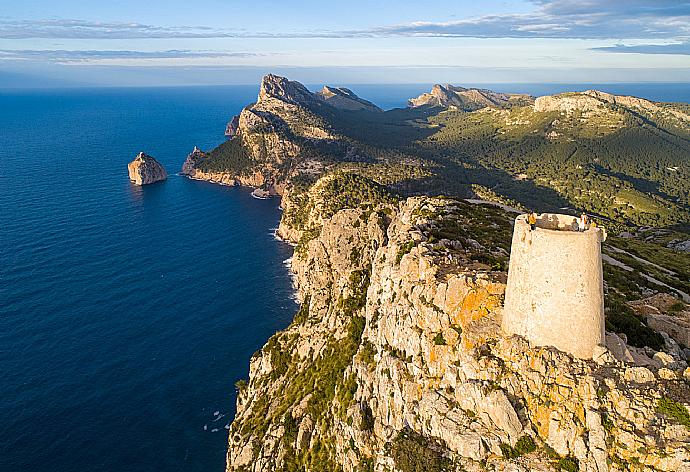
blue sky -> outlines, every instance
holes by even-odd
[[[108,2],[28,0],[17,2],[4,1],[0,13],[0,86],[81,85],[162,85],[254,83],[266,72],[282,73],[311,84],[335,80],[340,83],[445,82],[587,82],[690,81],[690,0],[499,0],[467,1],[351,0],[347,1],[277,0],[250,1],[224,0],[169,1],[113,0]]]

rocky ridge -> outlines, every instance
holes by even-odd
[[[370,102],[359,97],[349,89],[340,87],[336,87],[324,86],[320,91],[315,94],[328,104],[338,109],[351,110],[359,110],[374,111],[378,112],[382,111],[379,107]]]
[[[226,130],[226,135],[231,140],[208,153],[191,153],[183,167],[183,174],[196,179],[213,181],[229,185],[247,185],[264,188],[281,195],[289,178],[301,172],[309,172],[322,167],[315,156],[347,153],[347,143],[314,111],[322,108],[335,109],[339,107],[353,108],[355,102],[365,109],[368,103],[345,89],[328,88],[330,94],[328,99],[324,91],[318,94],[312,93],[300,83],[270,74],[263,78],[257,102],[244,108],[240,114],[232,119]],[[210,166],[210,161],[222,161],[217,167]],[[233,156],[229,161],[227,155]]]
[[[579,112],[610,113],[620,107],[652,118],[670,121],[681,127],[690,125],[690,115],[678,109],[644,99],[630,96],[619,96],[595,90],[588,90],[583,92],[558,94],[558,95],[538,97],[534,103],[534,112],[549,112],[553,111],[567,113]]]
[[[595,361],[585,362],[551,348],[533,348],[519,336],[507,337],[499,331],[511,216],[496,208],[471,205],[453,200],[415,197],[395,203],[377,204],[363,200],[324,212],[328,202],[303,202],[296,192],[283,202],[287,206],[278,232],[298,244],[292,265],[302,306],[289,328],[276,334],[251,360],[249,383],[239,385],[237,414],[230,431],[227,470],[261,471],[276,470],[456,470],[479,471],[578,470],[599,472],[636,469],[652,471],[690,470],[690,370],[680,349],[658,354],[646,367],[635,364],[626,341],[610,333]],[[306,195],[307,201],[324,194],[323,190]],[[323,189],[329,184],[319,181],[314,187]],[[294,204],[307,211],[294,212]]]
[[[486,89],[466,88],[450,85],[444,85],[436,84],[429,93],[425,93],[415,98],[409,100],[409,107],[416,107],[426,106],[437,107],[455,107],[461,110],[468,111],[472,111],[487,107],[498,108],[508,108],[514,106],[522,106],[530,104],[534,102],[534,98],[526,94],[518,94],[498,93]]]
[[[137,185],[145,185],[150,184],[167,179],[167,173],[163,166],[154,158],[141,151],[134,160],[128,164],[128,171],[130,180]]]

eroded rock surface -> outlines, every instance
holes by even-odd
[[[566,466],[594,472],[628,470],[690,471],[690,431],[682,416],[690,401],[690,389],[680,364],[635,366],[623,338],[609,337],[613,352],[603,347],[595,361],[583,361],[549,347],[532,347],[522,337],[504,335],[500,329],[506,274],[504,269],[512,217],[498,209],[454,201],[414,197],[395,205],[359,206],[339,211],[329,218],[319,218],[319,205],[312,206],[300,231],[284,218],[280,232],[298,244],[292,265],[302,306],[289,328],[277,334],[251,359],[249,385],[239,387],[237,414],[229,433],[228,470],[261,471],[283,470],[408,471],[414,457],[424,457],[429,470],[503,471],[556,470]]]
[[[141,151],[134,160],[128,164],[128,171],[130,180],[137,185],[145,185],[150,184],[167,179],[167,173],[163,166],[154,158]]]

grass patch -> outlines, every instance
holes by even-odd
[[[657,411],[685,426],[690,429],[690,414],[684,405],[667,397],[662,397],[658,402]]]

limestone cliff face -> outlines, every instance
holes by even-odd
[[[533,103],[533,98],[526,94],[511,94],[499,93],[484,89],[465,88],[456,86],[435,84],[430,93],[425,93],[415,98],[409,100],[408,104],[412,107],[428,106],[437,107],[456,107],[462,110],[471,111],[487,107],[497,108],[502,109],[517,105],[527,105]]]
[[[319,204],[302,216],[300,230],[284,217],[280,232],[299,244],[292,262],[302,306],[289,328],[276,334],[251,360],[249,383],[239,387],[237,414],[230,431],[227,470],[260,471],[287,470],[458,470],[477,471],[575,470],[603,472],[636,467],[641,470],[690,471],[690,425],[681,425],[690,399],[690,388],[683,378],[684,361],[679,360],[646,368],[617,361],[628,349],[620,339],[612,351],[603,349],[596,362],[576,359],[553,348],[532,347],[521,337],[504,335],[500,329],[506,274],[504,269],[513,218],[498,209],[449,200],[414,197],[395,205],[363,206],[341,210],[329,218],[319,218]],[[668,404],[678,408],[676,417],[668,411]],[[287,207],[298,202],[286,199]]]
[[[347,88],[324,86],[321,91],[320,91],[315,94],[329,105],[339,109],[350,110],[382,111],[379,107],[370,102],[359,97]]]
[[[130,180],[137,185],[146,185],[167,179],[167,173],[163,166],[154,158],[141,151],[134,160],[128,164],[128,171]]]
[[[655,120],[661,120],[677,126],[686,128],[690,122],[690,115],[670,104],[657,103],[640,98],[628,96],[619,96],[595,90],[588,90],[583,92],[558,94],[558,95],[538,97],[534,103],[534,110],[538,112],[559,112],[569,114],[576,112],[599,114],[608,114],[619,113],[623,109]]]
[[[346,89],[326,88],[330,92],[312,93],[301,84],[276,75],[267,75],[262,80],[257,102],[244,108],[241,113],[228,124],[226,134],[232,144],[244,154],[240,167],[234,162],[214,166],[209,164],[213,160],[222,162],[223,158],[217,159],[215,154],[223,154],[223,148],[227,143],[208,153],[202,153],[208,164],[203,165],[204,160],[196,156],[185,163],[183,173],[193,178],[225,183],[268,187],[280,193],[290,178],[298,173],[319,173],[322,168],[321,162],[336,156],[347,156],[350,151],[347,140],[337,134],[319,115],[318,110],[337,108],[352,110],[375,107]]]

